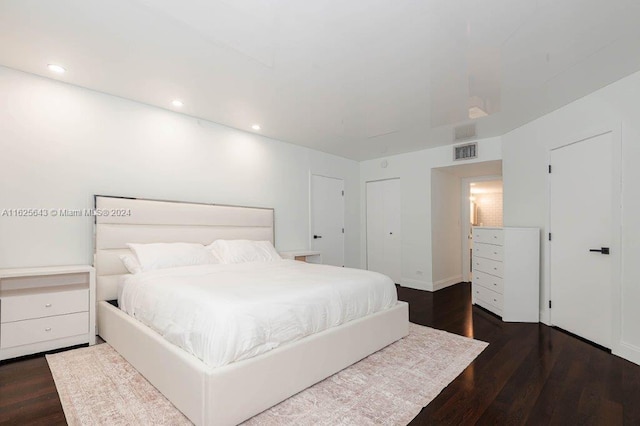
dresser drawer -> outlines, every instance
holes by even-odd
[[[473,271],[473,284],[476,284],[492,290],[498,293],[503,294],[503,278],[495,276],[478,271]]]
[[[473,246],[473,255],[484,258],[501,261],[503,260],[503,247],[496,245],[484,243],[475,243]]]
[[[504,238],[503,237],[503,229],[483,228],[474,228],[473,234],[473,238],[474,246],[476,242],[477,243],[484,243],[498,245],[503,245]]]
[[[30,294],[25,294],[3,297],[0,313],[0,322],[4,323],[52,316],[87,311],[89,310],[89,289],[78,289],[76,290],[49,292]]]
[[[493,291],[482,286],[476,285],[474,283],[473,287],[474,297],[476,301],[483,302],[501,311],[502,311],[503,307],[503,295]],[[484,303],[480,303],[481,305]]]
[[[484,272],[499,277],[503,277],[503,263],[499,261],[484,258],[475,256],[473,258],[473,269],[474,273],[477,271]]]
[[[0,348],[4,349],[24,345],[79,335],[86,334],[88,342],[89,318],[88,312],[77,313],[43,318],[5,323],[0,325]]]

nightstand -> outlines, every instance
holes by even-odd
[[[0,269],[0,360],[86,343],[95,345],[95,271],[93,267],[86,265],[12,269]]]
[[[311,263],[322,263],[321,253],[320,251],[306,250],[296,250],[292,251],[288,251],[280,252],[281,257],[284,259],[288,259],[306,262]]]

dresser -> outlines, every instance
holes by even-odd
[[[517,228],[513,227],[497,228],[476,227],[473,231],[472,290],[472,302],[502,317],[503,321],[520,322],[539,322],[539,243],[539,228]]]
[[[93,267],[84,265],[64,266],[14,269],[0,269],[0,360],[86,343],[95,345],[95,273]]]

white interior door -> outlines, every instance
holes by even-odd
[[[385,218],[384,239],[384,250],[383,255],[385,263],[385,273],[394,280],[395,283],[400,283],[401,279],[401,216],[400,179],[391,179],[385,181],[384,192],[384,214]]]
[[[367,257],[367,269],[385,274],[386,267],[384,257],[384,244],[385,236],[383,232],[385,228],[384,209],[384,188],[383,181],[378,182],[367,182],[366,189],[366,203]]]
[[[613,145],[611,132],[556,149],[551,152],[550,197],[550,225],[551,239],[550,246],[551,320],[554,325],[611,349],[612,319],[612,257],[599,251],[610,247],[613,241],[612,226],[613,200]]]
[[[400,283],[401,275],[401,191],[399,178],[379,181],[367,182],[366,196],[367,202],[367,269],[378,272],[389,276],[395,283]]]
[[[322,263],[337,266],[344,266],[344,183],[342,179],[326,177],[317,175],[311,175],[311,249],[321,251]]]

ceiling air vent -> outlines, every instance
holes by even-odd
[[[466,140],[476,137],[476,123],[471,123],[469,124],[463,125],[455,127],[453,132],[454,142]]]
[[[472,142],[474,143],[470,143],[462,145],[454,146],[454,160],[465,160],[477,158],[477,142]]]

